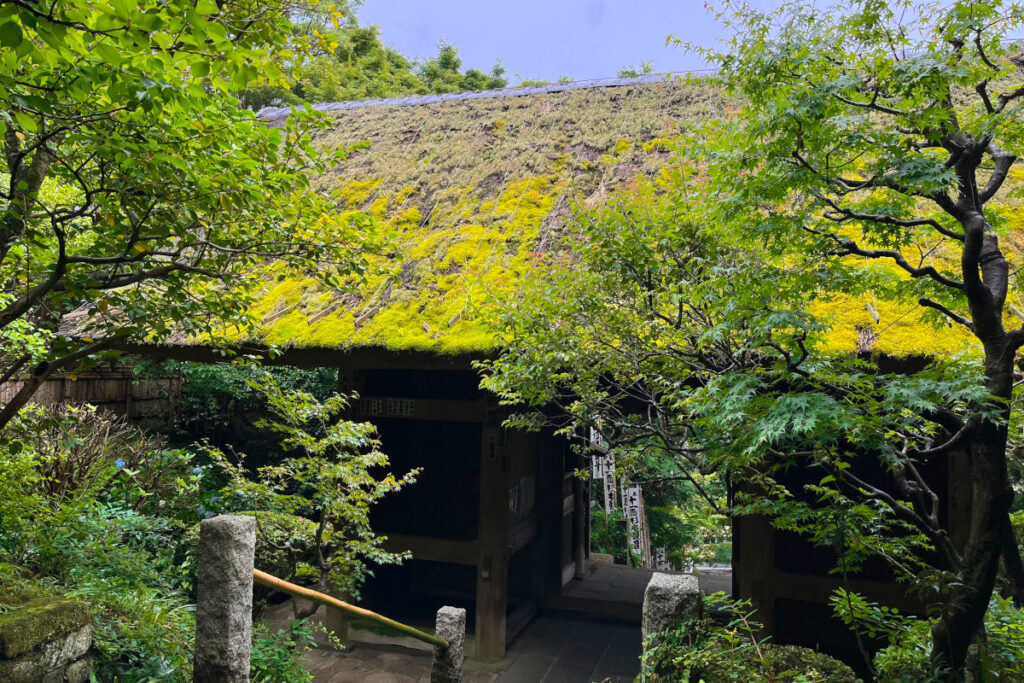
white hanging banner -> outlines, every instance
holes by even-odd
[[[643,524],[641,518],[641,490],[639,486],[623,488],[623,504],[628,526],[629,536],[632,552],[640,558],[642,563],[645,555],[643,541]]]
[[[606,514],[611,512],[617,509],[616,500],[616,490],[617,492],[614,461],[610,456],[605,464],[604,491],[604,504]]]

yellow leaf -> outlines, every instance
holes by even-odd
[[[82,337],[82,340],[87,343],[90,343],[94,341],[93,338],[89,337]]]
[[[145,245],[141,244],[137,244],[133,246],[134,250],[140,253],[144,252],[148,249]]]
[[[115,224],[115,219],[113,215],[109,213],[106,217],[106,221],[108,225],[109,226],[113,227]]]
[[[20,131],[16,131],[15,133],[16,137],[20,140],[25,140],[26,136],[22,133]]]

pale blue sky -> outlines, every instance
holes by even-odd
[[[712,45],[722,30],[704,8],[703,0],[367,0],[359,13],[361,24],[379,24],[384,42],[413,59],[434,57],[440,39],[456,45],[466,67],[488,69],[501,57],[513,85],[520,78],[555,80],[564,75],[579,79],[614,76],[620,68],[650,60],[656,72],[689,70],[703,67],[698,57],[678,48],[664,46],[669,33],[683,40]],[[751,5],[764,8],[778,6],[782,0],[748,0]]]

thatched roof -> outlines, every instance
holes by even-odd
[[[321,143],[344,147],[364,141],[371,143],[319,182],[323,189],[340,189],[341,209],[368,212],[396,232],[395,274],[375,276],[356,292],[326,291],[310,281],[285,280],[267,290],[257,313],[264,317],[260,340],[279,345],[342,347],[374,346],[452,354],[490,350],[494,343],[478,315],[499,290],[514,289],[524,273],[540,264],[566,222],[573,202],[595,203],[642,177],[655,180],[671,160],[680,124],[720,111],[722,97],[711,89],[660,77],[467,94],[459,98],[434,96],[370,103],[347,103],[327,107],[338,123]],[[283,112],[265,109],[260,115],[271,121]]]
[[[321,143],[346,147],[366,140],[370,145],[319,181],[322,189],[340,190],[340,211],[368,211],[397,235],[393,275],[376,275],[355,291],[329,291],[308,280],[287,280],[268,286],[255,313],[264,320],[256,340],[284,346],[347,349],[373,347],[447,354],[481,353],[493,349],[495,342],[480,316],[503,293],[514,292],[526,272],[543,265],[575,203],[593,204],[645,180],[656,184],[673,158],[681,127],[707,116],[720,116],[731,103],[713,87],[661,77],[588,83],[541,88],[320,106],[338,121]],[[873,351],[896,356],[957,352],[967,341],[960,329],[938,330],[922,321],[923,310],[915,303],[878,301],[831,299],[818,307],[835,315],[836,325],[829,341],[835,351]],[[287,114],[280,109],[260,113],[268,122]],[[1011,222],[1016,223],[1017,207],[1012,208]]]

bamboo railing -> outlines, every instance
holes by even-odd
[[[254,581],[264,586],[308,599],[314,602],[338,609],[352,616],[386,626],[424,642],[448,650],[448,642],[436,636],[432,635],[360,607],[355,606],[323,593],[294,584],[254,568],[253,573]]]

